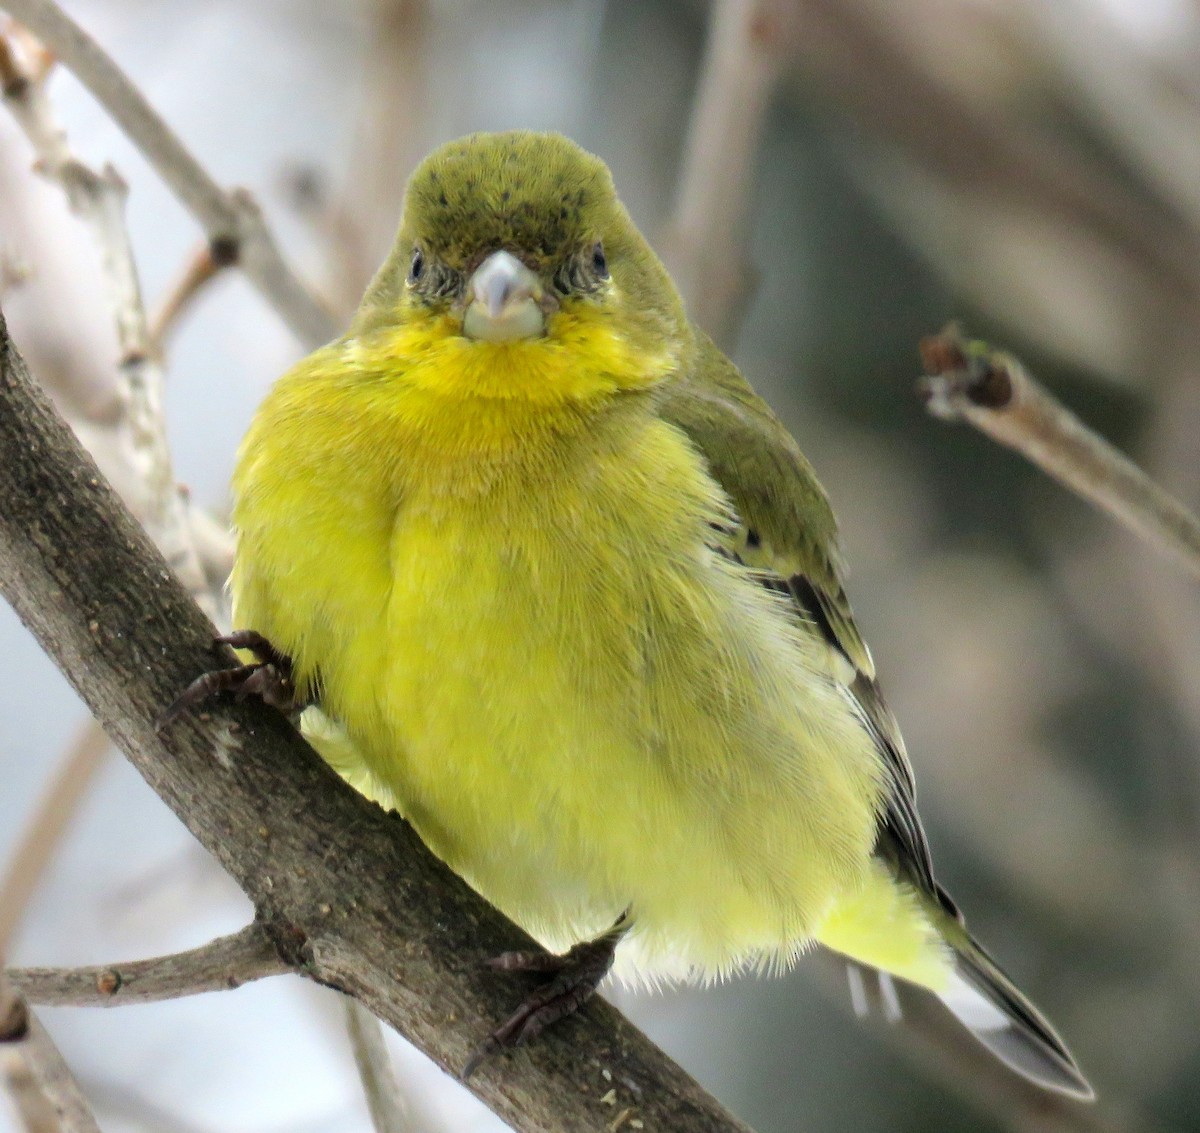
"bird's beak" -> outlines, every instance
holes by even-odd
[[[468,304],[463,318],[462,333],[466,338],[489,341],[505,341],[538,337],[545,333],[545,314],[542,308],[543,289],[537,275],[518,259],[506,251],[495,251],[480,264],[468,282]]]

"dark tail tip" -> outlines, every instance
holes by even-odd
[[[956,947],[956,964],[950,987],[939,996],[949,1009],[983,1045],[1013,1070],[1041,1086],[1083,1101],[1094,1101],[1095,1094],[1065,1045],[1049,1023],[982,948],[972,940]]]

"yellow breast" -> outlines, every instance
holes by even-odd
[[[290,654],[430,846],[496,904],[552,945],[602,930],[630,906],[642,961],[710,971],[798,950],[838,897],[860,885],[873,841],[879,770],[870,742],[789,612],[745,572],[709,550],[710,523],[726,520],[726,502],[683,435],[654,416],[652,396],[627,389],[585,409],[521,399],[462,399],[418,383],[386,393],[318,378],[276,388],[247,441],[237,480],[239,551],[234,587],[239,622],[261,630]]]

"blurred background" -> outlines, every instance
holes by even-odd
[[[220,182],[252,191],[290,258],[343,321],[390,242],[408,170],[434,144],[472,130],[523,127],[560,129],[607,160],[633,217],[667,257],[692,307],[786,420],[819,471],[841,518],[853,602],[910,747],[938,871],[983,940],[1061,1029],[1101,1097],[1091,1110],[1025,1106],[904,1027],[855,1020],[840,968],[809,956],[787,978],[613,999],[756,1130],[1200,1129],[1200,595],[1182,572],[981,434],[931,420],[914,394],[918,341],[952,319],[1014,351],[1065,401],[1194,508],[1200,503],[1200,5],[1191,0],[477,0],[70,0],[66,8],[109,50]],[[108,963],[197,945],[248,920],[248,902],[117,753],[103,753],[69,687],[7,610],[0,611],[0,871],[49,793],[66,829],[12,931],[9,964]],[[40,1010],[108,1131],[345,1132],[370,1128],[334,993],[285,977],[214,996],[110,1011]],[[34,153],[8,114],[0,111],[0,297],[16,343],[123,489],[120,455],[106,452],[118,350],[92,238],[32,166]],[[199,508],[221,520],[234,450],[267,384],[305,350],[256,291],[233,269],[206,285],[165,336],[166,406],[175,473]],[[129,184],[128,219],[147,304],[154,313],[203,243],[202,232],[84,89],[60,66],[46,89],[74,152],[97,168],[110,161]],[[392,1049],[414,1131],[491,1130],[501,1126],[463,1090],[393,1035]],[[0,1130],[22,1128],[0,1096]],[[209,566],[222,561],[218,525]]]

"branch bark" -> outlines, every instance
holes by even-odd
[[[53,1006],[116,1006],[133,1003],[145,1003],[234,988],[258,979],[295,970],[285,961],[260,925],[253,923],[237,933],[218,938],[201,947],[180,953],[113,965],[67,968],[13,968],[6,973],[11,986],[30,1003]]]
[[[366,801],[340,780],[278,714],[258,704],[218,704],[202,717],[184,717],[160,736],[154,721],[180,690],[214,663],[213,630],[27,373],[0,315],[0,589],[145,779],[247,893],[265,930],[282,956],[309,977],[351,994],[450,1073],[457,1073],[480,1040],[510,1011],[520,991],[481,964],[485,957],[534,945],[426,850],[407,824]],[[470,1080],[470,1089],[520,1133],[602,1133],[613,1112],[599,1101],[616,1084],[620,1106],[634,1109],[647,1128],[724,1133],[747,1130],[609,1005],[595,1000],[550,1035],[507,1059],[488,1061]]]
[[[57,1133],[100,1133],[90,1108],[55,1044],[7,980],[4,971],[0,967],[0,1070],[16,1106],[30,1131],[53,1130]]]
[[[110,57],[52,0],[4,0],[5,10],[36,34],[61,62],[70,69],[108,111],[204,229],[217,259],[236,259],[243,271],[281,316],[301,343],[311,348],[330,340],[339,332],[329,312],[313,296],[284,259],[255,201],[245,190],[224,191]]]
[[[1000,443],[1014,449],[1059,482],[1113,516],[1131,530],[1172,555],[1195,576],[1200,577],[1200,520],[1124,455],[1091,430],[1032,379],[1017,360],[982,343],[966,343],[954,328],[922,341],[921,350],[927,372],[919,387],[931,413],[941,419],[968,422]]]
[[[6,1068],[6,1077],[10,1088],[17,1096],[19,1105],[26,1114],[43,1100],[56,1123],[54,1127],[59,1133],[101,1133],[92,1111],[57,1047],[36,1017],[30,1015],[26,1037],[12,1050],[13,1063]]]
[[[98,173],[73,155],[44,91],[45,75],[26,74],[12,55],[8,44],[0,39],[0,60],[6,77],[5,100],[37,153],[39,172],[61,186],[72,211],[89,226],[95,239],[117,332],[119,356],[117,371],[118,411],[110,426],[118,450],[128,464],[126,480],[137,491],[132,502],[143,524],[207,614],[215,617],[221,608],[220,595],[212,589],[193,541],[188,503],[180,496],[174,477],[164,415],[163,394],[165,379],[159,357],[152,349],[138,271],[125,218],[127,185],[110,164]]]

